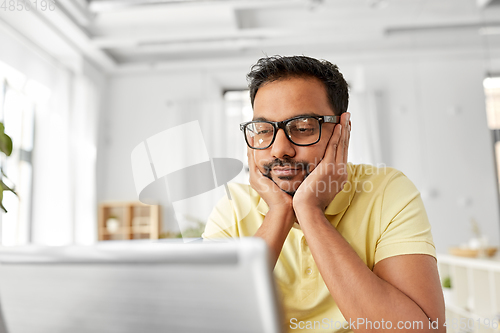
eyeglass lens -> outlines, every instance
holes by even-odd
[[[299,118],[288,122],[286,125],[286,134],[291,141],[296,144],[303,145],[312,144],[319,140],[320,132],[320,124],[317,118]],[[255,122],[247,125],[245,132],[248,144],[253,148],[266,148],[271,145],[275,134],[275,129],[272,124],[264,122]]]

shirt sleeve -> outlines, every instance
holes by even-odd
[[[375,257],[375,263],[383,259],[393,256],[405,254],[426,254],[436,257],[436,252],[431,232],[431,228],[420,193],[412,182],[402,173],[399,171],[392,176],[387,185],[383,195],[380,226],[380,237],[377,242]]]

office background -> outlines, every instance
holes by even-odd
[[[500,234],[499,200],[493,129],[488,126],[484,80],[500,76],[500,6],[497,0],[450,0],[428,1],[353,0],[241,1],[47,0],[45,9],[27,10],[26,2],[11,9],[8,3],[0,9],[0,56],[6,132],[14,137],[14,157],[5,160],[7,173],[19,190],[20,200],[5,192],[4,204],[10,212],[2,215],[2,244],[91,244],[97,241],[97,207],[100,202],[137,200],[129,155],[135,146],[153,134],[198,119],[210,157],[231,157],[245,161],[245,145],[237,124],[250,118],[245,77],[251,66],[262,56],[302,54],[328,60],[338,65],[350,85],[353,129],[350,162],[392,166],[401,170],[419,187],[426,206],[438,252],[445,253],[449,247],[466,242],[473,237],[471,219],[475,220],[491,245],[498,245]],[[176,232],[194,221],[204,221],[225,190],[220,188],[174,204],[164,211],[163,229]],[[22,109],[23,117],[9,121],[8,115]],[[244,182],[248,179],[244,170],[235,180]],[[179,225],[167,217],[176,215]]]

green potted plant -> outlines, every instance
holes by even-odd
[[[4,124],[0,122],[0,151],[6,155],[6,156],[10,156],[12,152],[13,145],[12,140],[5,132]],[[0,207],[4,212],[8,212],[7,211],[3,204],[3,191],[10,191],[17,195],[14,189],[5,184],[3,178],[8,179],[3,170],[3,168],[0,168],[0,171],[3,177],[0,177]]]

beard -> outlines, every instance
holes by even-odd
[[[285,190],[278,185],[272,178],[271,173],[272,169],[277,166],[280,167],[287,167],[300,169],[305,172],[304,178],[302,179],[301,183],[306,179],[311,172],[311,168],[313,165],[306,161],[296,161],[289,159],[279,159],[277,158],[271,162],[263,164],[264,171],[263,175],[267,177],[271,180],[283,191],[293,197],[296,191],[297,190],[289,191]],[[291,181],[295,176],[279,176],[278,179],[287,181]]]

